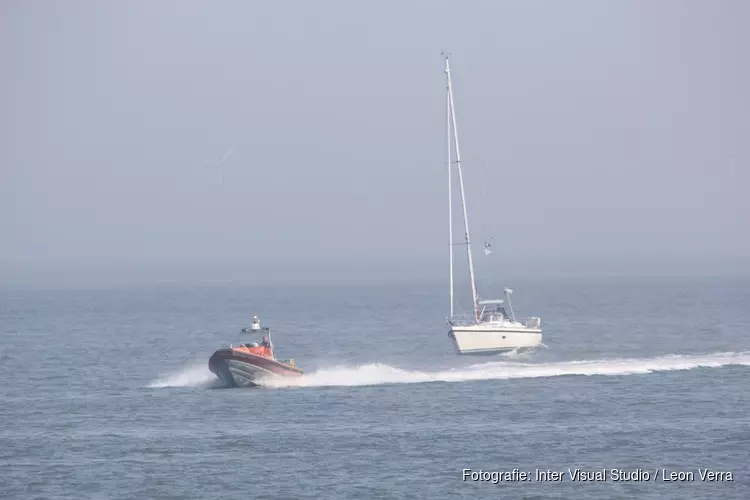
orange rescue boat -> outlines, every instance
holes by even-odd
[[[251,387],[259,385],[261,379],[275,376],[294,377],[302,375],[304,371],[296,366],[293,359],[281,361],[276,358],[270,330],[266,327],[261,328],[258,318],[254,316],[251,326],[242,330],[243,333],[259,333],[263,335],[261,343],[253,342],[218,349],[209,359],[209,369],[226,385],[230,387]]]

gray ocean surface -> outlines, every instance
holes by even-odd
[[[750,499],[750,279],[632,279],[528,280],[511,283],[517,316],[541,315],[546,347],[526,354],[473,357],[455,355],[447,333],[447,288],[444,283],[359,284],[307,284],[269,287],[231,285],[130,287],[104,290],[3,290],[0,295],[0,497],[7,498],[341,499],[376,498],[681,499],[685,498]],[[247,339],[240,331],[255,313],[273,331],[279,357],[293,357],[306,376],[260,389],[220,389],[207,367],[207,359],[218,347]],[[462,470],[527,471],[532,480],[491,482],[462,481]],[[607,481],[572,481],[566,470],[578,468],[588,471],[607,469]],[[609,469],[648,471],[650,481],[613,481]],[[732,472],[733,481],[701,482],[698,468]],[[660,471],[693,472],[695,481],[664,482]],[[536,469],[566,472],[561,481],[537,481]]]

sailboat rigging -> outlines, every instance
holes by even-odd
[[[450,317],[446,319],[450,327],[449,335],[452,339],[459,354],[488,354],[534,347],[541,344],[542,334],[540,317],[534,317],[523,320],[516,320],[510,300],[512,289],[504,288],[505,299],[479,300],[472,258],[471,244],[459,144],[451,75],[448,54],[442,53],[445,61],[446,87],[447,91],[446,106],[446,159],[448,175],[450,286]],[[464,227],[464,241],[460,243],[466,247],[469,274],[472,298],[472,314],[470,318],[454,316],[454,281],[452,173],[455,166],[458,176]],[[488,256],[492,251],[489,242],[485,241],[485,252]],[[504,306],[506,299],[510,310],[508,315]]]

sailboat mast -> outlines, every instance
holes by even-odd
[[[453,240],[452,217],[452,180],[451,157],[451,106],[449,90],[446,91],[446,134],[447,156],[448,192],[448,212],[449,242],[450,280],[450,318],[454,317],[454,277],[453,254]]]
[[[444,56],[446,64],[445,71],[447,78],[448,93],[452,122],[453,132],[455,143],[456,162],[458,171],[462,205],[465,230],[465,238],[470,276],[475,321],[479,321],[478,312],[477,295],[475,278],[471,252],[468,219],[465,198],[461,164],[459,143],[454,104],[450,71],[448,57]]]

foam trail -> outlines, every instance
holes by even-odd
[[[355,386],[434,382],[458,382],[479,380],[548,377],[571,375],[619,375],[642,374],[661,371],[688,370],[700,367],[709,367],[716,368],[729,365],[750,366],[750,351],[739,353],[719,353],[699,355],[673,355],[641,359],[619,359],[542,363],[492,362],[473,365],[463,368],[431,372],[405,370],[379,363],[369,364],[353,367],[342,366],[323,369],[295,378],[274,378],[263,381],[262,385],[270,388],[332,386]]]
[[[209,387],[215,385],[218,380],[214,374],[209,371],[206,363],[197,363],[172,373],[164,375],[150,383],[147,387],[152,388],[177,387]]]

